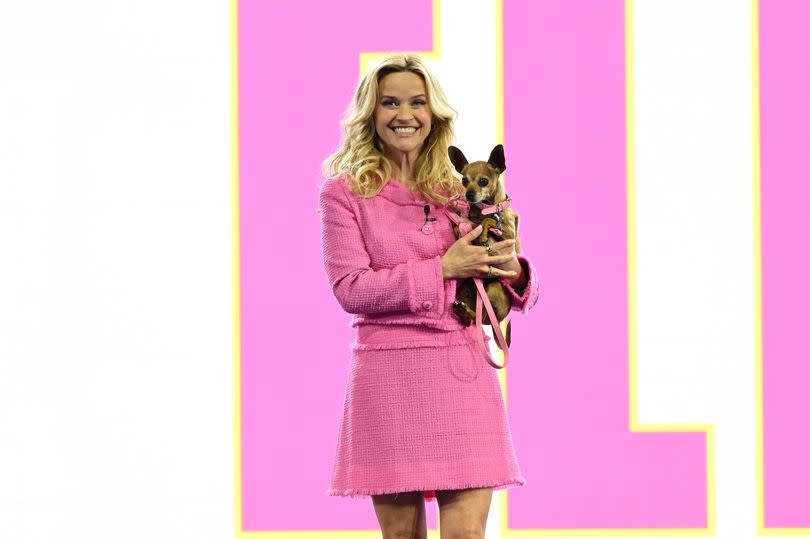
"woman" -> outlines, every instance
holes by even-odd
[[[470,243],[480,232],[480,226],[457,241],[442,208],[449,196],[463,192],[448,157],[455,114],[435,78],[416,55],[398,55],[387,58],[360,81],[346,121],[343,146],[323,163],[326,180],[321,186],[320,203],[324,265],[335,296],[344,310],[354,315],[351,326],[357,328],[329,495],[371,497],[384,537],[426,537],[425,499],[438,499],[442,537],[483,537],[493,490],[525,484],[515,454],[496,370],[487,364],[477,346],[475,327],[464,327],[451,311],[458,278],[499,276],[513,299],[513,309],[524,313],[537,301],[539,290],[534,268],[526,256],[514,252],[514,240],[496,242],[490,251]]]

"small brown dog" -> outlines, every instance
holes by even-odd
[[[488,160],[469,163],[461,150],[453,146],[448,149],[449,157],[455,168],[462,176],[462,184],[466,189],[465,198],[469,205],[469,215],[465,216],[473,223],[473,228],[479,224],[483,226],[482,234],[471,243],[486,246],[493,242],[509,239],[515,239],[515,252],[521,252],[520,241],[517,234],[519,217],[510,207],[497,211],[497,204],[508,200],[505,189],[500,177],[505,168],[505,163],[503,146],[499,144],[492,150]],[[472,279],[466,279],[459,283],[453,308],[455,313],[464,325],[468,326],[475,320],[476,288]],[[502,320],[508,315],[511,308],[511,299],[498,278],[483,278],[484,286],[498,321]],[[506,327],[505,338],[508,345],[511,341],[511,322]],[[485,309],[483,313],[483,323],[492,324]],[[459,228],[456,224],[454,230],[456,237],[462,237]],[[461,215],[462,211],[456,206],[452,209]]]

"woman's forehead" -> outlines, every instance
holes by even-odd
[[[380,82],[380,92],[382,96],[405,97],[415,97],[420,95],[425,96],[425,85],[423,80],[416,74],[409,72],[398,72],[391,73],[382,78]]]

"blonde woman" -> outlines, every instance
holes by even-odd
[[[329,281],[341,308],[354,315],[351,325],[357,329],[328,496],[371,497],[384,537],[426,537],[425,500],[438,500],[441,537],[483,538],[493,490],[525,484],[516,458],[496,370],[487,364],[477,347],[475,327],[464,327],[452,312],[457,280],[471,277],[500,278],[512,297],[514,310],[525,312],[538,300],[539,289],[533,266],[525,255],[515,252],[514,240],[496,242],[490,251],[470,243],[480,232],[480,227],[457,240],[442,207],[449,197],[462,191],[447,154],[453,139],[454,112],[437,81],[422,60],[414,55],[391,55],[361,79],[343,124],[345,135],[341,147],[323,163],[325,179],[320,191],[323,260]]]

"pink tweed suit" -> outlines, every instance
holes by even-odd
[[[357,339],[351,346],[352,353],[331,480],[326,495],[356,497],[421,490],[429,501],[435,498],[435,491],[490,486],[496,490],[525,484],[512,443],[511,434],[496,370],[486,362],[477,346],[475,328],[464,328],[452,312],[457,280],[442,278],[441,257],[456,239],[450,222],[441,207],[394,181],[389,181],[377,197],[363,198],[353,193],[341,178],[333,178],[322,183],[319,199],[322,233],[322,254],[328,279],[341,308],[354,315],[350,326],[357,328]],[[540,292],[535,268],[524,254],[517,255],[529,279],[521,295],[503,281],[513,300],[513,310],[524,313],[536,303]],[[437,217],[431,234],[422,233],[425,203],[431,206],[430,216]]]

